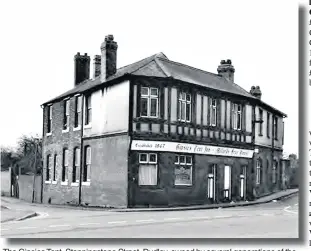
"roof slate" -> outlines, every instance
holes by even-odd
[[[107,79],[106,82],[116,79],[128,74],[139,76],[164,77],[169,77],[178,80],[221,91],[231,93],[252,99],[254,99],[280,113],[284,116],[287,115],[253,96],[247,91],[233,82],[219,75],[205,71],[183,64],[169,60],[165,55],[161,52],[126,66],[119,68],[115,74]],[[101,83],[100,76],[94,79],[86,80],[68,91],[44,103],[43,105],[50,103],[57,100],[83,92],[100,85],[105,85],[105,83]]]

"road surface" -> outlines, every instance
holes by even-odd
[[[1,236],[5,238],[298,238],[298,194],[287,199],[280,201],[257,205],[244,207],[238,207],[219,209],[209,209],[177,211],[119,212],[81,210],[79,209],[46,207],[41,205],[21,204],[20,203],[12,204],[11,207],[17,209],[21,208],[38,212],[40,216],[21,221],[6,222],[1,224]]]

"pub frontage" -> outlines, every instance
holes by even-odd
[[[208,204],[232,201],[239,201],[247,199],[247,194],[252,194],[252,187],[251,182],[247,178],[251,179],[252,175],[252,159],[254,151],[251,149],[247,149],[183,143],[177,142],[133,140],[131,144],[129,170],[132,170],[131,176],[132,178],[129,183],[129,206],[169,206],[199,204]]]

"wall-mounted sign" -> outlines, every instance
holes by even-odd
[[[133,140],[131,146],[131,150],[144,151],[149,151],[172,152],[183,153],[198,154],[207,155],[226,156],[235,157],[248,158],[252,158],[254,152],[253,150],[233,148],[213,146],[204,145],[190,144],[174,142],[155,141],[151,141]]]

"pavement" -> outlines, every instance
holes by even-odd
[[[36,212],[38,216],[19,221],[9,221],[1,223],[1,236],[5,238],[243,238],[298,238],[298,197],[297,190],[291,189],[278,194],[271,195],[256,201],[258,203],[245,206],[235,206],[212,208],[184,208],[185,210],[156,210],[150,209],[142,211],[138,210],[105,210],[83,209],[65,206],[61,207],[56,207],[27,203],[9,198],[1,198],[4,207],[9,205],[12,210],[22,209]]]

